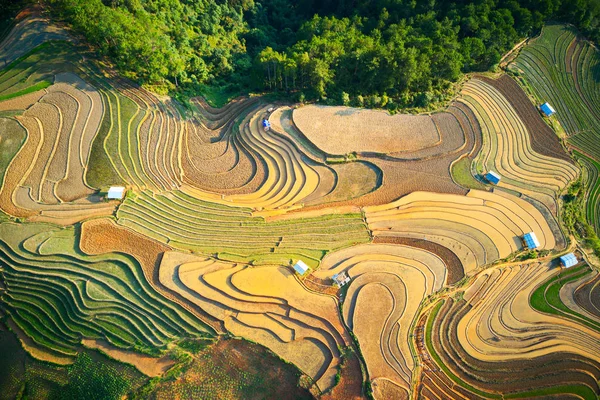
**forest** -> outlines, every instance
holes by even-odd
[[[394,109],[427,106],[445,98],[453,85],[464,73],[488,70],[498,63],[502,55],[527,36],[538,32],[546,21],[555,20],[574,24],[592,41],[600,40],[600,0],[482,0],[478,1],[356,0],[87,0],[45,0],[55,18],[64,21],[96,47],[101,55],[108,57],[124,75],[142,84],[162,85],[172,92],[197,92],[206,87],[233,93],[248,91],[273,92],[301,101],[317,99],[328,103]],[[15,2],[2,0],[0,9]]]

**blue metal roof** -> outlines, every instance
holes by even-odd
[[[499,183],[501,178],[498,174],[493,171],[489,171],[485,176],[486,180],[495,185]]]
[[[543,104],[542,104],[540,108],[545,115],[550,116],[555,113],[555,111],[547,102]]]
[[[578,262],[577,258],[576,257],[573,253],[569,253],[560,257],[560,261],[563,266],[567,268],[571,267],[577,264]]]
[[[540,247],[540,244],[534,232],[528,232],[530,233],[526,233],[523,237],[523,240],[525,244],[526,247],[531,250]]]
[[[266,119],[263,119],[262,125],[266,128],[271,126],[270,122]]]
[[[293,269],[301,275],[303,275],[308,271],[309,267],[301,260],[300,260],[294,265]]]

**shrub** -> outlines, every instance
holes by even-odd
[[[121,399],[130,387],[130,382],[121,376],[117,370],[103,363],[93,361],[89,355],[82,353],[78,357],[75,363],[68,368],[68,374],[69,382],[58,390],[52,394],[51,398],[63,400],[78,400],[82,399],[91,400],[102,400]]]

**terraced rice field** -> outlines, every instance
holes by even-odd
[[[515,60],[513,68],[519,70],[539,101],[549,101],[557,111],[556,116],[567,133],[573,146],[589,150],[593,156],[600,156],[599,150],[593,146],[596,141],[587,141],[600,133],[597,122],[600,118],[599,103],[600,82],[597,75],[600,59],[597,49],[577,36],[573,28],[564,25],[552,24],[544,28],[541,35],[523,48],[519,56]],[[593,147],[585,147],[586,144]]]
[[[493,268],[479,274],[460,296],[448,297],[441,301],[433,308],[426,325],[420,354],[425,366],[419,388],[421,397],[432,398],[462,397],[471,398],[523,398],[560,393],[563,398],[595,398],[599,392],[600,361],[598,357],[598,330],[573,318],[559,318],[557,310],[563,307],[571,313],[576,313],[553,294],[552,286],[564,272],[547,264],[533,263],[532,264]],[[561,280],[556,289],[578,278],[588,279],[591,272],[587,266],[565,270],[570,280]]]
[[[254,216],[251,209],[227,206],[199,200],[183,192],[174,191],[166,194],[156,194],[145,190],[133,198],[126,199],[117,211],[118,223],[177,249],[194,251],[209,255],[216,255],[221,259],[259,264],[270,263],[280,263],[288,266],[292,260],[303,259],[309,265],[316,266],[321,258],[328,252],[337,249],[367,242],[369,238],[368,232],[360,214],[335,214],[318,217],[266,222],[263,218]]]
[[[590,174],[595,170],[594,163],[600,162],[600,98],[598,94],[600,90],[600,54],[596,48],[579,36],[572,27],[552,23],[544,28],[541,35],[525,46],[511,67],[520,74],[539,102],[549,101],[557,111],[556,118],[568,136],[568,145],[580,154],[579,158]],[[587,217],[591,225],[598,229],[597,220],[598,198],[594,184],[588,184]]]
[[[0,67],[4,67],[46,41],[53,40],[67,40],[68,36],[64,30],[58,27],[37,13],[35,13],[23,19],[15,25],[8,35],[0,42]]]
[[[428,295],[440,289],[444,284],[447,273],[444,261],[433,253],[407,246],[384,244],[367,244],[346,249],[327,255],[315,276],[324,279],[337,273],[346,272],[352,281],[347,290],[342,310],[342,314],[347,325],[356,335],[366,362],[370,380],[376,385],[388,380],[401,396],[408,398],[414,361],[410,356],[409,341],[410,326],[422,300]]]
[[[490,82],[472,78],[465,86],[460,99],[470,106],[480,121],[483,135],[483,145],[475,163],[478,174],[483,175],[489,171],[496,171],[502,178],[498,186],[522,193],[541,202],[556,216],[557,211],[556,194],[565,188],[567,184],[577,177],[578,171],[571,161],[563,160],[567,155],[557,158],[555,154],[547,155],[536,152],[532,146],[533,133],[529,133],[528,127],[515,108]],[[555,143],[555,153],[561,156],[561,149],[556,140],[552,141],[548,139],[543,142]],[[495,85],[501,85],[500,81]]]
[[[335,298],[310,292],[303,287],[290,269],[276,265],[267,265],[259,267],[217,261],[211,259],[167,251],[163,257],[159,271],[161,283],[203,309],[213,317],[223,322],[227,331],[259,343],[269,348],[281,357],[292,362],[315,381],[320,391],[333,387],[336,373],[341,361],[340,349],[350,343],[339,317]]]
[[[470,108],[460,102],[453,102],[442,112],[416,118],[400,115],[398,121],[425,121],[423,127],[429,127],[429,133],[422,134],[437,137],[436,142],[420,145],[407,145],[403,151],[398,150],[386,152],[374,151],[379,149],[361,148],[357,141],[347,143],[357,146],[352,152],[359,160],[375,164],[382,172],[382,186],[360,198],[349,201],[340,201],[330,204],[337,206],[358,205],[362,206],[381,205],[391,202],[402,196],[418,190],[460,194],[465,194],[466,190],[457,183],[451,173],[451,166],[457,161],[465,158],[472,159],[481,147],[481,134],[478,121]],[[331,162],[339,162],[341,156],[329,153],[309,140],[309,136],[331,135],[313,127],[307,128],[313,131],[307,134],[301,131],[293,119],[295,114],[303,108],[294,111],[291,118],[283,114],[279,117],[280,124],[273,123],[272,127],[282,126],[289,137],[295,138],[307,154]],[[318,107],[318,114],[324,114],[333,119],[338,118],[342,121],[357,113],[356,109],[333,107]],[[364,115],[373,120],[382,115],[379,111],[362,110],[359,115]],[[395,127],[400,132],[408,133],[409,128]],[[410,135],[404,135],[400,142],[410,141]],[[361,132],[371,134],[366,126]],[[340,122],[340,126],[347,126],[347,122]],[[321,208],[325,205],[320,205],[309,209]],[[393,129],[389,126],[384,129]]]
[[[5,289],[2,294],[2,301],[13,322],[31,338],[32,351],[39,355],[44,354],[49,362],[67,363],[72,362],[83,339],[103,339],[115,347],[153,352],[182,336],[209,335],[212,331],[199,320],[179,306],[166,302],[150,287],[144,277],[139,264],[127,255],[109,253],[96,256],[85,256],[78,251],[75,231],[71,228],[66,230],[43,224],[17,224],[5,221],[0,226],[0,266]]]
[[[500,260],[523,254],[522,234],[535,231],[543,251],[560,250],[566,245],[558,220],[560,193],[580,172],[513,78],[473,78],[446,110],[426,115],[384,116],[383,112],[336,107],[286,106],[255,96],[240,98],[214,109],[201,98],[192,99],[190,109],[137,86],[95,61],[92,53],[62,39],[67,33],[35,15],[19,22],[0,46],[0,309],[30,355],[54,363],[71,364],[84,347],[98,349],[152,377],[183,375],[153,393],[158,397],[176,393],[211,395],[189,387],[189,379],[204,379],[208,388],[220,372],[212,376],[181,338],[230,334],[259,344],[300,369],[291,376],[323,399],[363,398],[367,380],[375,398],[507,398],[549,394],[586,397],[598,392],[600,374],[598,274],[584,265],[559,273],[542,263],[489,267]],[[581,152],[589,189],[587,219],[598,224],[597,163]],[[122,201],[104,201],[103,194],[112,185],[125,185],[128,193]],[[490,169],[501,173],[502,182],[494,191],[479,178]],[[343,272],[352,278],[345,288],[332,287],[332,275]],[[302,277],[290,267],[301,259],[312,269]],[[232,351],[227,361],[243,365],[244,355]],[[18,45],[20,36],[30,39],[31,47]],[[268,131],[261,126],[266,118],[272,125]],[[3,69],[2,59],[15,61]],[[223,397],[240,395],[228,390]]]
[[[600,163],[593,159],[577,151],[574,152],[586,171],[586,188],[587,195],[585,205],[586,203],[586,216],[588,223],[598,231],[600,230],[600,180],[599,176],[600,170]]]
[[[557,243],[548,224],[540,212],[526,201],[499,191],[494,193],[472,190],[466,196],[415,192],[392,203],[382,206],[365,207],[365,214],[369,229],[375,237],[403,237],[418,238],[437,243],[453,251],[461,261],[465,273],[469,274],[479,267],[496,261],[522,249],[521,236],[533,230],[538,238],[542,249],[553,249]]]

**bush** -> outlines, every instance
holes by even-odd
[[[342,92],[341,95],[341,102],[344,106],[348,106],[350,103],[350,96],[348,93],[344,92]]]
[[[89,355],[82,353],[78,357],[76,361],[72,366],[68,367],[68,376],[69,382],[59,390],[52,394],[51,398],[58,400],[79,400],[83,399],[88,400],[116,400],[121,399],[130,388],[130,382],[121,376],[117,370],[103,363],[93,361]]]

